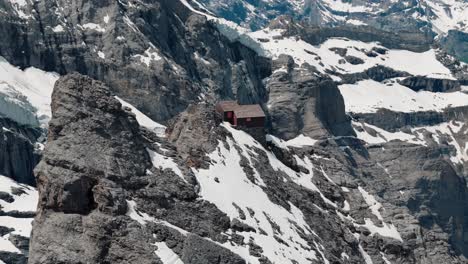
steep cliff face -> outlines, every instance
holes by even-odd
[[[250,5],[268,10],[256,17],[231,14],[242,24],[270,25],[253,33],[212,14],[228,7],[209,1],[38,1],[0,1],[0,56],[0,100],[7,103],[0,106],[0,181],[0,217],[0,263],[33,263],[292,263],[467,263],[466,235],[468,140],[468,66],[440,49],[427,26],[438,26],[416,17],[401,18],[401,14],[422,13],[417,1],[338,2],[330,1],[253,1]],[[241,103],[259,103],[268,117],[261,137],[221,122],[213,107],[219,99],[236,99]],[[36,171],[37,189],[10,181],[4,176],[34,186],[31,171],[40,158]],[[280,14],[305,6],[299,21]],[[32,237],[28,248],[31,220],[35,216]],[[241,11],[247,1],[234,1]]]
[[[175,217],[181,221],[189,221],[185,228],[195,230],[202,235],[216,235],[216,229],[226,229],[230,224],[225,215],[209,204],[196,201],[194,189],[172,172],[165,176],[163,171],[152,166],[151,159],[160,155],[146,148],[153,148],[140,130],[134,115],[124,109],[119,101],[111,96],[109,89],[102,84],[89,78],[75,74],[63,78],[57,82],[52,99],[53,118],[50,123],[48,140],[43,159],[36,169],[39,194],[39,203],[38,214],[34,222],[29,263],[101,263],[105,262],[118,263],[160,263],[154,253],[157,248],[154,243],[160,238],[152,235],[156,232],[162,232],[163,238],[176,230],[168,227],[163,222],[155,222],[146,229],[144,222],[150,219],[148,215],[137,212],[135,202],[145,201],[145,207],[155,209],[151,215],[156,216],[168,206],[167,211],[171,212],[167,218]],[[201,259],[190,263],[204,263],[211,258],[221,260],[213,263],[244,263],[241,259],[232,253],[225,252],[212,242],[200,238],[194,234],[182,240],[179,235],[175,235],[184,251],[183,259]]]
[[[66,1],[45,1],[31,3],[27,2],[19,7],[24,16],[17,15],[8,7],[19,5],[7,1],[3,4],[8,13],[0,17],[2,34],[6,38],[0,45],[0,54],[13,64],[23,68],[32,66],[48,71],[53,71],[63,74],[75,71],[105,82],[120,96],[126,99],[154,119],[160,121],[166,120],[185,109],[189,103],[198,101],[200,97],[211,97],[218,95],[229,97],[238,97],[241,101],[250,102],[265,100],[265,92],[262,88],[261,81],[269,72],[268,62],[259,57],[250,50],[236,43],[230,43],[205,17],[193,12],[180,1],[136,2],[131,1],[109,2],[78,1],[71,4]]]
[[[390,262],[429,263],[464,263],[464,234],[467,187],[464,180],[442,156],[451,150],[436,145],[429,147],[397,142],[383,143],[379,146],[364,146],[361,140],[351,137],[331,138],[312,143],[299,137],[292,141],[283,141],[270,135],[269,146],[262,145],[249,135],[226,124],[220,124],[210,104],[193,105],[171,122],[167,137],[158,136],[141,123],[141,116],[135,116],[122,106],[105,85],[86,77],[75,74],[61,78],[56,84],[52,100],[53,118],[50,123],[48,140],[43,158],[36,170],[39,194],[39,209],[33,227],[29,263],[91,263],[114,262],[167,263],[171,259],[186,263],[364,263],[370,259],[378,263]]]
[[[37,128],[32,128],[23,126],[9,119],[0,117],[0,158],[0,174],[9,176],[13,179],[21,183],[32,185],[35,185],[35,181],[33,173],[33,169],[39,160],[39,154],[41,146],[36,144],[35,143],[40,136],[42,131]]]
[[[315,68],[311,67],[296,68],[294,58],[282,54],[279,58],[273,61],[273,73],[268,79],[266,86],[269,92],[268,111],[271,120],[271,133],[287,140],[294,138],[299,134],[309,135],[313,138],[327,137],[331,135],[340,136],[353,136],[354,132],[351,127],[349,118],[345,113],[344,102],[337,86],[327,75],[319,75]]]

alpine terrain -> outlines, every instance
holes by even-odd
[[[77,264],[81,263],[164,264],[468,264],[468,0],[5,0],[0,0],[0,264]]]

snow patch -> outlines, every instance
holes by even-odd
[[[388,85],[372,80],[364,80],[354,84],[346,84],[338,86],[345,102],[346,111],[356,113],[374,113],[383,108],[399,112],[435,111],[440,112],[447,108],[452,107],[464,106],[468,105],[468,95],[462,92],[442,93],[437,93],[425,91],[416,92],[405,86],[395,83]]]
[[[103,59],[105,59],[105,55],[104,52],[100,51],[98,51],[98,56]]]
[[[156,255],[160,258],[163,263],[164,264],[184,264],[184,262],[180,259],[178,255],[169,248],[165,242],[157,242],[156,241],[155,246],[157,246],[157,250],[155,251]]]
[[[425,141],[412,134],[405,133],[400,131],[396,132],[389,132],[378,127],[365,123],[360,123],[353,121],[352,123],[355,131],[358,138],[370,144],[379,144],[397,140],[414,144],[419,145],[426,145]],[[375,131],[375,135],[368,132],[369,128]]]
[[[51,108],[50,110],[51,97],[54,85],[59,76],[55,73],[49,73],[32,67],[22,70],[10,64],[2,57],[0,57],[0,93],[9,94],[15,94],[24,98],[36,109],[36,114],[39,121],[42,125],[46,126],[51,117]],[[13,113],[12,119],[16,120]]]
[[[254,147],[261,151],[265,151],[269,157],[270,162],[280,163],[268,152],[257,142],[245,132],[234,129],[227,124],[222,125],[232,134],[233,139],[228,138],[226,142],[227,147],[221,142],[213,153],[209,154],[212,164],[209,169],[193,170],[200,185],[200,196],[204,199],[211,202],[228,215],[231,219],[239,217],[238,209],[232,204],[234,203],[245,211],[249,208],[255,212],[254,218],[246,213],[247,220],[240,220],[258,230],[256,233],[243,231],[242,235],[248,240],[252,237],[255,242],[263,247],[263,254],[275,263],[288,263],[291,259],[301,263],[307,263],[307,258],[316,259],[316,253],[298,233],[297,225],[305,232],[310,234],[311,230],[303,218],[302,212],[291,204],[291,212],[271,201],[260,185],[251,182],[245,173],[243,168],[240,164],[241,156],[249,157],[254,160],[256,155],[253,150],[245,151]],[[227,247],[246,259],[250,263],[259,263],[257,258],[250,255],[246,248],[227,243],[222,245]],[[274,234],[290,244],[289,248],[274,239]],[[281,228],[281,233],[276,231],[271,225],[270,221],[275,223]],[[260,235],[259,228],[264,229],[268,236]],[[235,146],[242,148],[241,153]],[[278,169],[280,165],[271,165]],[[216,176],[218,180],[214,181]]]
[[[143,226],[146,225],[146,222],[153,222],[154,220],[154,218],[149,216],[148,214],[140,212],[137,209],[136,203],[135,201],[127,200],[127,204],[128,210],[126,214],[127,216],[136,221]]]
[[[103,20],[105,24],[108,24],[110,20],[110,18],[108,14],[105,15],[107,16],[104,16]]]
[[[162,58],[157,51],[152,51],[152,48],[150,47],[142,54],[135,55],[132,57],[139,58],[140,62],[144,64],[148,67],[150,66],[153,61],[158,61],[162,60]]]
[[[383,208],[381,204],[376,200],[374,196],[370,194],[361,187],[359,185],[358,189],[372,213],[382,222],[382,227],[377,226],[369,219],[365,217],[365,225],[360,225],[367,228],[371,233],[371,235],[378,234],[382,236],[392,238],[401,241],[403,241],[398,231],[394,225],[385,223],[383,218],[381,215],[379,210]]]
[[[272,143],[278,147],[280,148],[287,149],[290,147],[301,148],[305,146],[312,146],[318,141],[306,136],[305,136],[301,134],[295,138],[287,141],[283,140],[272,135],[267,135],[266,138],[267,141]]]
[[[4,212],[18,211],[27,212],[32,212],[36,211],[36,208],[38,200],[38,192],[34,188],[27,185],[17,183],[11,179],[7,177],[0,175],[0,192],[10,193],[14,199],[14,202],[10,203],[5,202],[4,200],[0,200],[0,206]],[[21,189],[24,193],[19,195],[17,194],[12,194],[12,188]]]
[[[7,177],[0,175],[0,192],[8,193],[14,200],[11,204],[3,200],[0,200],[0,208],[5,212],[17,211],[22,212],[35,212],[38,201],[38,192],[33,188],[23,184],[19,184]],[[0,251],[12,252],[15,253],[22,254],[21,250],[15,247],[9,240],[10,235],[17,235],[25,237],[29,237],[32,229],[32,224],[33,218],[16,218],[8,216],[0,216],[0,226],[1,226],[13,229],[13,231],[0,237]],[[23,192],[22,194],[16,193],[15,195],[12,191],[13,188],[17,188]]]
[[[183,180],[186,182],[182,172],[172,158],[162,155],[149,149],[147,149],[147,151],[151,158],[153,166],[158,168],[165,169],[169,169],[171,170]]]
[[[425,130],[430,132],[433,134],[433,138],[436,142],[440,144],[442,143],[440,137],[444,136],[448,137],[447,143],[454,147],[456,151],[455,155],[450,156],[450,160],[454,163],[464,164],[463,163],[468,161],[468,142],[460,142],[456,140],[455,134],[461,132],[461,128],[463,127],[464,123],[459,124],[457,125],[453,122],[446,122],[434,126],[430,126],[414,128],[412,130],[413,133],[421,133]]]
[[[131,109],[132,113],[134,113],[139,124],[139,125],[144,127],[153,131],[160,137],[165,137],[165,133],[166,127],[154,121],[150,118],[141,112],[135,107],[129,103],[120,98],[116,96],[114,97],[118,100],[119,100],[122,105],[122,106],[127,107]]]
[[[52,29],[53,31],[53,32],[57,33],[64,32],[64,27],[62,25],[58,25],[56,26]]]
[[[374,48],[385,48],[375,42],[368,43],[344,38],[330,38],[320,45],[315,46],[295,37],[282,37],[282,30],[276,29],[272,30],[268,29],[264,29],[259,31],[248,33],[251,38],[258,40],[260,39],[269,41],[257,41],[266,56],[276,59],[282,54],[286,54],[292,56],[295,62],[300,65],[307,63],[317,68],[318,72],[325,73],[331,71],[335,71],[342,74],[357,73],[362,72],[372,67],[379,65],[387,66],[396,70],[408,72],[413,75],[417,75],[437,78],[450,79],[455,79],[449,70],[437,60],[435,50],[432,49],[425,52],[413,52],[405,50],[389,50],[384,54],[380,54],[376,57],[369,57],[366,53]],[[336,53],[330,49],[337,48],[346,48],[348,55],[356,57],[364,61],[362,64],[351,64],[346,62],[343,57]]]
[[[105,29],[100,26],[99,24],[91,23],[87,23],[81,26],[85,29],[93,30],[99,32],[105,32]]]

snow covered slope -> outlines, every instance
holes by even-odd
[[[21,124],[36,126],[40,123],[42,125],[46,125],[51,116],[50,104],[51,100],[51,96],[55,81],[58,79],[58,75],[54,73],[48,73],[32,67],[22,70],[10,64],[2,57],[0,57],[0,100],[3,104],[0,104],[0,114],[10,118]]]
[[[228,240],[224,242],[214,241],[208,237],[204,239],[217,244],[237,254],[248,263],[259,264],[268,259],[272,263],[307,263],[314,261],[321,263],[333,263],[327,256],[327,241],[319,234],[323,234],[319,221],[311,221],[312,215],[326,214],[327,222],[337,221],[353,228],[341,230],[357,245],[361,245],[359,251],[351,252],[349,248],[340,248],[340,258],[344,261],[354,254],[354,259],[366,259],[368,255],[361,241],[366,241],[354,229],[368,230],[370,237],[378,236],[399,243],[404,241],[399,231],[400,225],[383,217],[384,205],[362,186],[353,189],[341,188],[334,175],[329,176],[320,164],[327,162],[327,158],[317,155],[304,154],[301,149],[306,146],[311,146],[311,140],[301,136],[289,142],[284,142],[272,137],[285,153],[294,153],[294,159],[304,169],[296,171],[278,159],[272,151],[262,146],[255,138],[243,131],[235,129],[227,123],[222,123],[219,128],[229,133],[225,140],[219,140],[215,151],[208,154],[209,168],[191,168],[200,187],[198,199],[210,202],[227,215],[232,223],[230,228],[222,234]],[[185,237],[191,236],[191,232],[161,219],[157,219],[141,209],[134,201],[127,201],[129,208],[127,215],[143,226],[152,223],[165,226]],[[166,263],[183,263],[184,255],[175,247],[165,242],[157,242],[156,254]],[[302,201],[315,209],[313,213],[305,206],[298,204],[297,197],[291,197],[284,202],[279,202],[272,190],[279,188],[287,188],[297,188],[299,196],[309,194],[316,198]],[[354,200],[338,201],[330,195],[330,188],[355,196]],[[183,165],[174,163],[169,169],[181,173]],[[361,215],[351,215],[350,210],[357,207],[363,208]],[[161,166],[161,162],[154,162],[155,167]],[[164,154],[157,154],[164,158]]]
[[[388,16],[388,23],[395,23],[390,20],[396,17],[401,18],[402,27],[414,25],[423,28],[428,24],[436,33],[445,34],[450,30],[468,31],[468,5],[467,1],[451,0],[419,0],[415,1],[401,0],[362,1],[358,0],[345,1],[339,0],[320,0],[316,1],[304,0],[279,1],[275,0],[262,0],[253,2],[244,0],[226,1],[200,0],[203,7],[220,16],[237,23],[253,29],[258,29],[267,25],[269,21],[283,15],[289,15],[299,20],[305,20],[317,24],[329,24],[336,25],[343,24],[380,26],[378,20]]]
[[[345,104],[347,112],[362,113],[370,113],[378,111],[380,109],[388,109],[393,111],[402,112],[433,111],[442,112],[446,109],[451,107],[468,106],[468,95],[460,91],[447,93],[438,93],[426,91],[421,91],[417,92],[394,81],[390,81],[383,83],[371,80],[366,80],[351,84],[344,84],[339,86],[341,93],[345,100]]]
[[[408,72],[413,75],[420,75],[430,77],[446,79],[454,79],[450,70],[443,65],[437,60],[435,50],[431,50],[424,52],[414,52],[406,50],[402,50],[388,49],[375,42],[369,43],[342,38],[332,38],[328,39],[322,44],[318,46],[314,46],[299,38],[295,37],[282,37],[283,30],[272,30],[267,28],[259,31],[253,32],[248,35],[260,42],[261,47],[273,58],[278,58],[280,54],[284,54],[292,56],[297,64],[301,65],[307,63],[315,67],[322,73],[329,71],[336,72],[342,74],[363,72],[365,70],[375,66],[380,65],[388,67],[398,71]]]
[[[31,231],[33,218],[35,214],[38,198],[38,193],[34,188],[26,185],[18,184],[12,180],[4,176],[0,175],[0,231],[0,253],[18,255],[21,257],[25,252],[22,244],[26,240],[27,244]]]

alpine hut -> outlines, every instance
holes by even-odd
[[[263,110],[260,105],[256,104],[252,105],[240,105],[235,101],[220,101],[216,106],[216,111],[223,117],[223,121],[230,122],[233,126],[252,127],[264,127],[265,121],[265,114]]]

